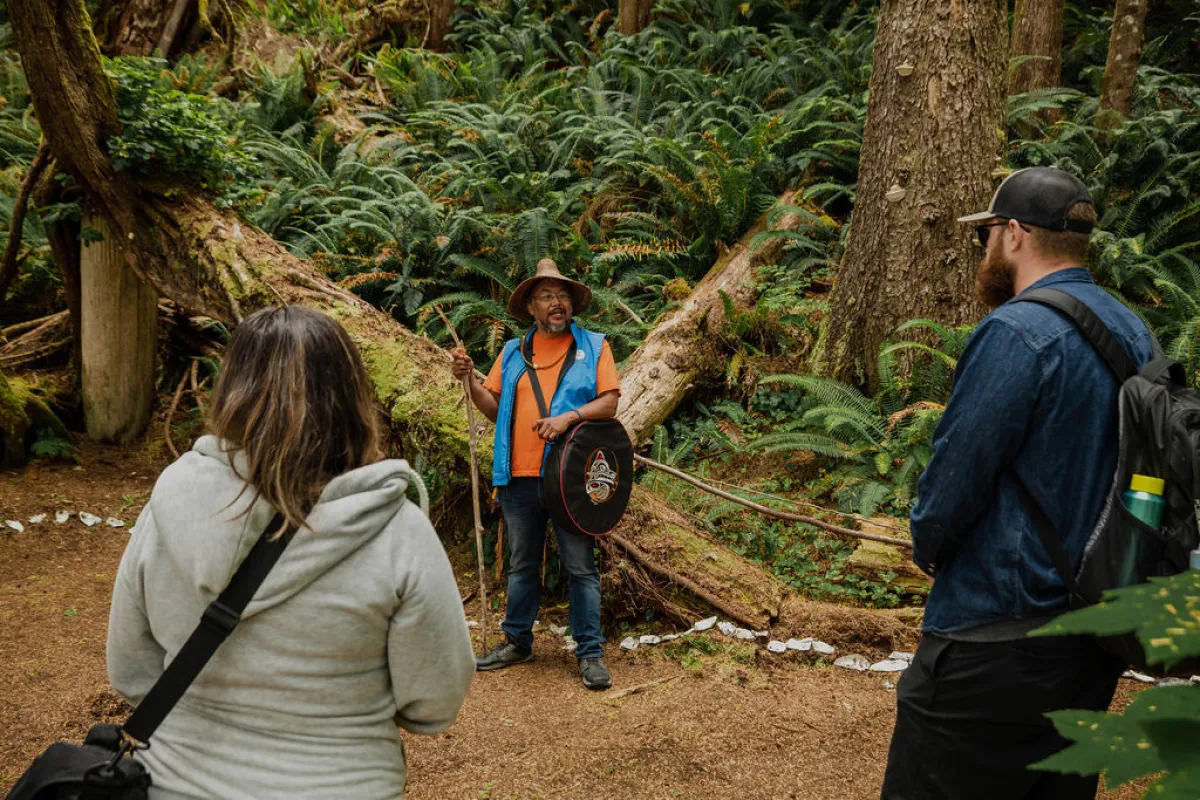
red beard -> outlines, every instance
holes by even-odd
[[[986,307],[994,309],[1015,297],[1016,266],[1010,261],[1005,259],[1000,248],[996,247],[988,253],[980,263],[977,271],[976,286],[976,296]]]

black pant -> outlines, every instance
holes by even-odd
[[[1095,797],[1099,776],[1082,776],[1027,770],[1027,766],[1055,753],[1067,744],[1044,715],[1048,711],[1073,708],[1107,711],[1123,666],[1088,637],[1028,638],[1010,642],[978,643],[956,641],[925,633],[910,668],[902,675],[897,687],[897,715],[882,792],[883,800],[968,800],[1036,798],[1072,800]]]

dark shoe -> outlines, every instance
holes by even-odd
[[[601,659],[585,659],[580,660],[579,664],[581,677],[585,687],[592,690],[603,690],[611,687],[612,683],[609,671]]]
[[[533,661],[533,654],[530,650],[510,642],[506,642],[494,648],[484,655],[476,658],[477,671],[487,671],[501,669],[515,665]]]

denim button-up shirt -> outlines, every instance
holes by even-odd
[[[1039,304],[1009,301],[982,320],[957,364],[953,394],[935,433],[932,457],[918,484],[918,502],[910,515],[916,565],[936,578],[925,607],[924,630],[945,635],[1002,622],[1046,615],[1068,605],[1067,593],[1017,494],[1014,472],[1035,497],[1057,529],[1074,570],[1078,566],[1086,540],[1097,519],[1115,472],[1117,456],[1117,380],[1067,316]],[[1141,366],[1151,359],[1152,339],[1144,323],[1094,282],[1085,268],[1071,268],[1050,274],[1029,288],[1051,287],[1067,292],[1091,307]]]

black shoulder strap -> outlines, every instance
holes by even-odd
[[[285,518],[281,514],[274,517],[221,593],[204,611],[199,624],[143,700],[122,727],[126,734],[141,742],[147,742],[223,642],[239,623],[242,613],[286,547],[295,529],[290,527],[281,537],[272,539],[271,534],[284,526]]]
[[[532,345],[533,331],[522,341],[522,351],[532,389],[542,418],[548,418],[550,414],[537,374],[538,370],[532,368],[533,360]],[[558,383],[562,383],[563,378],[573,363],[576,349],[576,344],[573,337],[564,358],[560,371]]]
[[[1008,470],[1012,476],[1022,503],[1044,547],[1051,557],[1055,569],[1074,602],[1081,600],[1065,550],[1053,524],[1041,506],[1014,470]]]
[[[1121,384],[1137,373],[1137,365],[1124,348],[1100,318],[1084,303],[1066,292],[1048,288],[1027,290],[1017,297],[1017,301],[1037,303],[1057,310],[1069,317],[1075,324],[1083,336],[1096,350]]]

